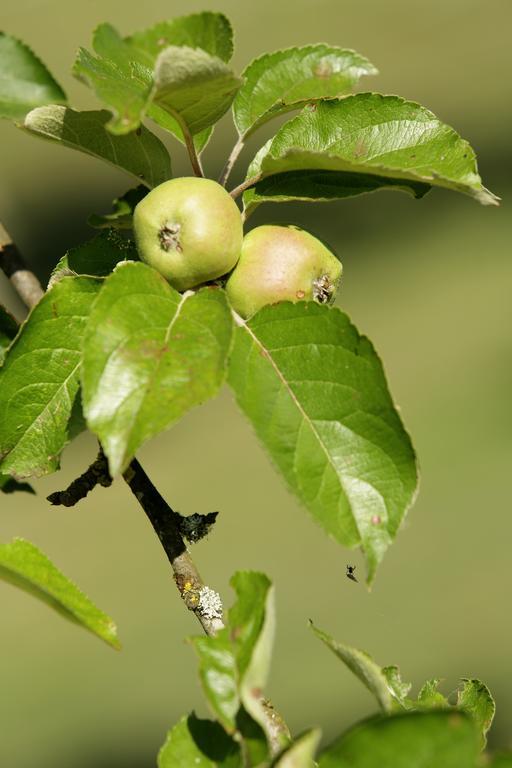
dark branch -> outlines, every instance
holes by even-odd
[[[70,484],[65,490],[55,492],[49,495],[46,499],[53,505],[61,505],[67,507],[73,506],[79,501],[84,498],[98,485],[105,487],[109,487],[113,481],[108,470],[108,461],[101,449],[96,459],[84,473]]]
[[[181,596],[189,609],[195,613],[207,635],[214,636],[223,626],[221,611],[211,610],[212,606],[208,605],[208,596],[217,594],[206,587],[187,549],[181,528],[183,520],[187,520],[169,506],[148,477],[138,461],[134,459],[122,475],[142,507],[160,541],[174,572],[174,577]]]
[[[39,281],[35,275],[27,268],[21,255],[4,228],[0,224],[0,267],[5,274],[10,279],[11,283],[23,302],[29,309],[36,305],[44,294],[44,292]]]

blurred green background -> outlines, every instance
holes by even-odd
[[[277,586],[278,631],[269,694],[296,733],[313,723],[321,726],[327,739],[375,709],[372,698],[306,628],[309,617],[340,640],[364,648],[383,664],[399,663],[405,679],[419,685],[428,677],[442,677],[445,693],[454,688],[460,676],[480,676],[495,694],[498,709],[490,745],[512,747],[512,678],[510,594],[511,358],[511,157],[512,7],[509,0],[369,0],[219,1],[126,4],[118,1],[9,0],[2,10],[3,28],[27,41],[48,65],[79,108],[95,107],[93,96],[68,73],[78,45],[88,45],[93,27],[108,20],[126,33],[171,16],[206,9],[227,12],[236,30],[235,65],[239,68],[262,51],[320,41],[356,48],[379,67],[381,74],[362,87],[403,95],[424,103],[474,144],[485,184],[505,200],[500,209],[482,208],[470,199],[436,190],[420,202],[389,192],[333,204],[262,207],[250,222],[289,221],[300,223],[334,244],[344,264],[345,278],[339,303],[376,345],[384,361],[393,394],[418,451],[422,472],[420,495],[380,570],[372,593],[344,578],[346,562],[364,566],[359,553],[344,551],[328,539],[286,491],[227,391],[144,448],[139,456],[159,488],[180,512],[222,510],[210,540],[195,547],[194,554],[205,579],[230,601],[229,576],[238,568],[267,571]],[[43,498],[78,475],[95,455],[94,439],[84,434],[65,454],[61,473],[35,483],[38,495],[1,498],[0,540],[21,534],[38,544],[118,622],[124,650],[117,654],[21,592],[1,584],[2,621],[0,647],[0,765],[13,768],[142,768],[152,766],[168,727],[192,708],[204,715],[194,655],[184,638],[198,631],[193,618],[182,608],[157,539],[122,481],[96,492],[74,509],[51,508]],[[91,235],[84,221],[91,211],[107,211],[112,198],[130,186],[128,177],[91,158],[35,140],[6,123],[1,125],[0,217],[42,279],[66,249]],[[229,118],[224,118],[205,154],[206,171],[216,176],[235,137]],[[190,174],[184,152],[169,140],[176,175]],[[0,299],[18,313],[22,312],[2,275]],[[269,133],[261,131],[243,156],[247,161]]]

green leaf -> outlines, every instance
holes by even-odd
[[[15,475],[19,478],[46,475],[58,469],[60,455],[69,438],[68,423],[79,385],[82,337],[91,305],[99,288],[99,281],[88,278],[65,278],[50,289],[28,316],[12,346],[0,374],[0,472]]]
[[[153,102],[156,59],[170,46],[198,49],[215,61],[228,61],[232,54],[232,31],[228,20],[221,14],[206,12],[183,17],[160,23],[149,29],[123,39],[110,24],[101,24],[94,33],[93,45],[98,58],[81,49],[74,67],[74,75],[92,87],[97,95],[113,112],[113,117],[107,126],[108,130],[118,134],[126,133],[137,128],[145,114],[184,142],[182,127],[177,120],[173,110]],[[195,134],[194,142],[198,153],[203,150],[212,134],[209,127]]]
[[[437,690],[440,680],[436,678],[433,678],[425,682],[420,690],[418,697],[415,703],[415,708],[422,709],[445,708],[450,706],[448,701],[444,695]]]
[[[462,678],[463,685],[458,691],[456,706],[465,711],[474,719],[481,735],[481,748],[484,749],[486,745],[486,735],[491,726],[496,709],[494,700],[487,686],[477,679],[470,679]]]
[[[148,187],[154,187],[171,177],[171,168],[170,159],[166,149],[157,137],[143,126],[129,136],[113,136],[105,127],[111,115],[105,111],[90,111],[80,112],[60,106],[53,105],[32,110],[25,118],[24,128],[35,135],[80,151],[106,161],[128,172]]]
[[[421,196],[429,186],[438,186],[468,194],[483,204],[497,204],[498,198],[483,187],[477,168],[474,150],[454,130],[437,119],[433,113],[421,106],[398,97],[364,92],[340,100],[322,101],[308,107],[282,127],[271,142],[259,154],[258,162],[252,162],[248,178],[261,179],[253,194],[246,193],[246,205],[250,207],[266,199],[280,201],[289,199],[322,200],[353,195],[388,187],[409,191],[416,196]],[[305,173],[302,184],[300,172],[331,172],[335,177],[323,173],[318,177]],[[292,173],[283,179],[263,182],[270,177]],[[337,186],[340,190],[339,195],[334,192]]]
[[[351,50],[324,44],[317,44],[283,50],[261,56],[249,64],[242,74],[245,82],[237,95],[233,105],[234,120],[240,136],[245,139],[259,126],[278,115],[299,107],[307,101],[340,97],[349,94],[361,76],[377,74],[377,70],[366,58]]]
[[[119,263],[129,260],[138,260],[137,250],[133,242],[125,240],[113,229],[103,231],[90,240],[70,249],[59,261],[52,273],[50,280],[50,286],[63,277],[81,275],[100,277],[107,277]]]
[[[74,584],[57,569],[44,553],[31,543],[22,539],[17,538],[7,544],[0,544],[0,577],[42,600],[67,618],[81,625],[115,648],[120,648],[116,627],[112,620],[95,606]]]
[[[0,489],[3,493],[10,494],[16,492],[25,492],[31,494],[35,494],[34,490],[30,484],[23,482],[19,482],[13,478],[6,475],[0,474]]]
[[[383,712],[390,713],[393,708],[393,695],[394,691],[390,689],[387,678],[380,666],[375,663],[369,654],[365,652],[338,642],[329,635],[317,628],[310,622],[311,627],[318,638],[322,640],[331,651],[344,663],[375,697]]]
[[[512,768],[512,753],[502,754],[495,755],[489,764],[489,768]]]
[[[201,50],[184,47],[170,46],[160,54],[155,64],[154,85],[152,97],[153,103],[176,118],[193,136],[217,122],[229,108],[240,85],[241,81],[221,59],[212,56]]]
[[[158,768],[176,768],[176,766],[193,766],[199,768],[238,768],[241,764],[240,750],[237,744],[229,737],[218,723],[208,720],[201,720],[193,713],[187,717],[183,717],[168,734],[165,744],[161,749],[158,756]]]
[[[3,364],[7,351],[18,330],[18,324],[16,320],[4,307],[0,305],[0,366]]]
[[[138,203],[147,193],[147,187],[140,185],[135,188],[129,190],[123,195],[113,200],[113,211],[109,214],[93,214],[89,216],[88,223],[91,227],[99,229],[111,229],[128,230],[132,229],[133,223],[133,213],[134,209]]]
[[[140,60],[144,60],[148,66],[152,66],[159,53],[167,46],[186,46],[192,48],[199,48],[210,54],[228,62],[233,54],[233,32],[229,21],[222,13],[201,12],[160,22],[150,28],[125,38],[126,43],[136,52]]]
[[[213,713],[228,733],[235,733],[237,725],[237,714],[241,705],[237,684],[236,663],[230,639],[228,629],[223,629],[213,637],[193,637],[191,641],[199,657],[199,677],[208,703]]]
[[[361,546],[367,559],[369,583],[374,579],[376,567],[394,538],[412,500],[417,481],[414,452],[388,391],[381,363],[369,340],[358,333],[345,314],[336,309],[300,301],[296,304],[282,303],[264,308],[246,323],[239,321],[230,363],[229,380],[239,404],[291,488],[330,535],[346,546]]]
[[[181,295],[172,288],[160,274],[145,264],[129,262],[119,265],[105,283],[91,313],[84,339],[84,361],[82,379],[84,410],[88,426],[99,438],[108,459],[112,477],[123,470],[141,445],[180,418],[189,410],[217,393],[225,377],[226,358],[231,344],[232,322],[224,293],[218,288],[207,288],[195,293]]]
[[[241,732],[242,737],[249,738],[251,730],[246,723],[251,716],[264,730],[268,727],[268,719],[264,715],[266,704],[263,699],[263,689],[268,675],[274,626],[273,592],[271,584],[265,575],[252,572],[239,572],[230,581],[237,594],[237,601],[229,612],[227,626],[214,637],[196,637],[191,640],[200,658],[200,679],[210,707],[228,733]]]
[[[478,741],[473,722],[464,713],[436,711],[427,713],[419,712],[402,713],[383,718],[379,717],[360,723],[341,736],[320,754],[319,768],[452,768],[475,768],[478,751]]]
[[[50,103],[66,103],[66,95],[39,58],[34,54],[28,46],[15,38],[0,31],[0,117],[8,118],[14,120],[22,120],[27,112],[36,107]]]
[[[393,665],[382,668],[382,673],[386,679],[390,692],[399,705],[405,708],[411,708],[412,702],[407,698],[409,692],[412,687],[410,683],[403,683],[399,669],[396,665]]]
[[[248,713],[263,727],[267,726],[266,711],[267,704],[262,700],[262,693],[267,681],[271,660],[275,629],[274,591],[270,581],[264,574],[244,571],[235,574],[230,582],[237,594],[237,601],[229,611],[229,625],[238,674],[240,699]]]
[[[272,768],[312,768],[317,764],[313,761],[321,737],[321,733],[319,729],[313,729],[301,735],[272,762]]]

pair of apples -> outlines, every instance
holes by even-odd
[[[244,237],[241,213],[233,199],[221,185],[209,179],[191,177],[170,180],[153,189],[135,208],[133,223],[138,252],[142,260],[159,271],[180,292],[227,275],[226,290],[232,306],[242,318],[248,318],[263,306],[281,301],[315,300],[323,304],[332,300],[341,277],[342,263],[314,236],[296,227],[266,225],[255,228]]]

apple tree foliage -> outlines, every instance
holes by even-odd
[[[221,281],[180,295],[153,269],[140,261],[130,235],[133,209],[149,190],[172,177],[171,156],[161,136],[167,132],[187,148],[195,175],[202,174],[201,157],[220,118],[231,109],[238,139],[219,181],[225,185],[247,139],[262,126],[283,114],[287,119],[249,162],[243,183],[231,190],[246,219],[258,205],[296,200],[320,203],[390,188],[421,198],[434,187],[460,192],[487,206],[497,204],[497,198],[482,185],[472,146],[425,107],[399,97],[355,90],[361,78],[377,73],[374,65],[353,50],[319,43],[260,55],[239,74],[232,69],[233,37],[230,22],[220,13],[204,12],[170,20],[125,37],[108,23],[97,26],[90,50],[79,49],[72,73],[95,93],[100,109],[81,111],[70,106],[62,88],[30,47],[5,33],[0,34],[0,114],[28,134],[82,152],[123,169],[132,183],[107,214],[92,214],[88,222],[100,233],[64,255],[56,266],[46,292],[21,325],[0,307],[0,490],[5,493],[32,492],[29,480],[57,471],[63,449],[85,427],[98,437],[113,478],[124,472],[140,446],[228,385],[285,482],[324,531],[345,547],[363,549],[369,585],[411,506],[417,488],[417,464],[413,445],[391,396],[378,352],[341,309],[307,302],[270,304],[245,322],[231,310]],[[381,668],[365,653],[338,643],[313,626],[314,632],[374,695],[381,714],[357,725],[318,751],[320,732],[314,729],[269,750],[271,717],[261,696],[268,674],[274,628],[273,589],[265,575],[243,572],[232,578],[236,597],[225,627],[214,636],[193,638],[202,686],[215,720],[186,716],[169,733],[158,759],[160,768],[178,765],[221,766],[286,766],[430,768],[474,768],[494,713],[494,701],[484,684],[474,679],[463,680],[452,705],[438,689],[436,679],[427,681],[414,699],[395,666]],[[119,645],[115,625],[33,544],[17,538],[0,546],[0,576],[43,600],[114,647]],[[506,755],[491,763],[497,767],[512,764]]]

